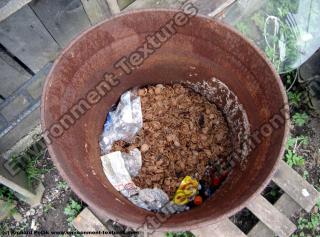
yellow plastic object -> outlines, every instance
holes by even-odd
[[[199,183],[196,179],[191,178],[190,176],[186,176],[182,181],[173,199],[173,202],[178,205],[184,205],[193,200],[193,199],[196,195],[198,193],[198,189]]]

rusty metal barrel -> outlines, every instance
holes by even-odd
[[[212,78],[217,78],[230,88],[238,98],[247,114],[251,132],[255,138],[245,167],[237,166],[222,187],[208,200],[200,206],[189,211],[161,218],[158,230],[189,230],[212,224],[239,211],[266,186],[283,154],[288,131],[288,114],[287,99],[280,78],[265,57],[254,45],[228,26],[203,16],[188,16],[188,20],[183,20],[186,15],[177,17],[177,11],[169,10],[145,10],[123,14],[103,22],[88,30],[75,39],[61,54],[55,63],[45,82],[42,99],[41,112],[43,135],[48,144],[49,153],[60,173],[77,195],[103,220],[110,218],[130,227],[138,227],[156,217],[159,223],[159,214],[149,212],[134,205],[118,192],[108,181],[103,171],[100,158],[99,137],[102,131],[107,112],[126,90],[134,87],[160,83],[165,84],[189,80],[194,83],[208,81]],[[170,37],[151,47],[152,41],[145,46],[152,35],[171,23]],[[172,24],[172,19],[179,21]]]

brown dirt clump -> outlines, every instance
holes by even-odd
[[[132,144],[127,144],[121,140],[113,144],[113,150],[127,151],[139,147],[142,154],[142,167],[139,176],[132,178],[136,185],[142,188],[151,188],[158,187],[165,191],[171,199],[179,186],[183,178],[188,175],[194,177],[199,180],[205,180],[209,181],[212,174],[208,173],[208,169],[218,160],[225,160],[232,150],[231,139],[227,123],[222,114],[213,103],[211,103],[203,96],[180,84],[164,85],[149,86],[138,90],[138,94],[141,98],[141,102],[143,118],[143,128],[136,136]]]

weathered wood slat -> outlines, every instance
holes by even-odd
[[[59,46],[58,45],[41,23],[29,6],[26,6],[0,23],[0,43],[11,53],[18,58],[34,72],[38,72],[42,67],[55,58],[59,50]]]
[[[108,231],[107,229],[100,221],[89,209],[90,208],[85,208],[72,222],[73,226],[79,231],[90,231],[94,232],[95,231]],[[96,237],[97,235],[98,234],[85,234],[82,236],[87,237]],[[109,236],[111,237],[113,235],[106,234],[104,235],[98,235],[104,237]]]
[[[274,205],[279,211],[289,218],[291,217],[301,209],[301,208],[290,196],[285,193],[280,197],[280,198]],[[274,237],[274,233],[263,223],[260,220],[250,231],[248,234],[248,237],[258,237],[256,236],[263,237]]]
[[[93,25],[107,18],[111,17],[111,12],[109,9],[108,5],[105,0],[81,0],[81,1],[91,23]]]
[[[284,191],[304,209],[308,212],[313,208],[320,196],[316,189],[304,179],[296,172],[283,161],[281,162],[278,169],[272,179],[280,188]]]
[[[127,7],[135,1],[136,0],[118,0],[117,3],[118,1],[118,5],[120,9],[121,10],[122,10]]]
[[[148,235],[151,237],[166,237],[166,232],[155,232],[155,233]]]
[[[33,0],[1,0],[4,2],[0,3],[0,22],[4,20],[26,5]]]
[[[1,159],[0,160],[0,184],[2,184],[8,187],[14,191],[15,191],[15,195],[21,200],[26,202],[32,206],[36,206],[40,204],[41,203],[41,199],[44,191],[44,187],[41,182],[36,188],[31,188],[27,181],[27,177],[25,172],[21,169],[17,173],[13,173],[9,172],[10,170],[14,171],[15,165],[12,164],[14,163],[9,162],[5,162],[5,160]]]
[[[137,0],[134,2],[126,8],[124,9],[127,10],[131,10],[149,8],[171,8],[176,9],[182,6],[182,2],[177,0],[164,0],[160,1],[154,0]]]
[[[0,73],[1,71],[0,78],[0,85],[1,83],[0,90],[0,95],[1,95],[6,98],[7,97],[11,95],[21,84],[25,82],[32,76],[23,70],[18,70],[10,65],[4,60],[0,57]]]
[[[136,0],[135,2],[128,6],[125,10],[130,10],[144,8],[171,8],[176,9],[180,8],[183,4],[182,1],[174,0],[164,0],[160,1],[156,0]],[[235,0],[218,0],[214,1],[210,0],[192,0],[193,4],[198,8],[200,14],[206,15],[211,14],[213,17],[212,13],[217,14],[217,12],[221,12],[224,9],[231,4],[230,1],[237,1]]]
[[[196,8],[197,7],[198,9],[200,14],[207,15],[210,13],[211,13],[221,6],[222,5],[229,0],[214,0],[216,1],[208,0],[195,0],[197,1],[193,1]]]
[[[71,0],[67,1],[63,0],[37,0],[39,1],[34,1],[29,4],[50,33],[60,46],[64,47],[78,34],[86,29],[91,25],[87,15],[85,12],[80,0]]]
[[[24,69],[18,62],[1,47],[0,48],[0,58],[4,61],[9,65],[21,73],[30,76],[28,75],[32,75]]]
[[[236,0],[221,0],[223,1],[219,1],[219,2],[214,9],[211,10],[211,12],[208,12],[208,16],[210,17],[214,17],[220,14],[221,13],[227,8],[236,2]]]
[[[213,237],[211,236],[218,237],[246,237],[246,235],[235,225],[228,219],[226,219],[215,225],[208,226],[200,229],[194,230],[192,230],[192,233],[197,237]]]
[[[120,10],[117,0],[106,0],[108,4],[110,10],[113,15],[119,13],[120,11]]]
[[[193,234],[197,237],[202,237],[211,236],[214,231],[217,227],[217,225],[212,225],[210,226],[204,227],[199,229],[191,230]]]
[[[247,204],[247,208],[256,216],[269,228],[278,236],[281,237],[287,237],[292,235],[296,229],[296,226],[283,214],[263,197],[259,195]]]

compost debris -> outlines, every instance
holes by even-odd
[[[208,101],[205,97],[188,87],[181,84],[167,85],[154,85],[128,91],[121,96],[118,106],[113,108],[108,114],[103,133],[100,140],[100,145],[103,156],[101,157],[105,174],[112,185],[132,202],[138,206],[151,211],[159,211],[166,205],[177,207],[177,212],[187,210],[191,207],[200,205],[216,191],[231,171],[235,163],[228,158],[233,150],[228,125],[223,115],[214,104]]]

